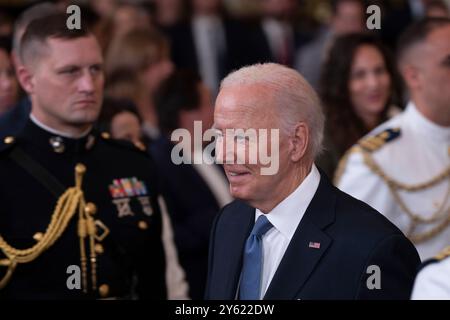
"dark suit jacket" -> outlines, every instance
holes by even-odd
[[[209,237],[214,217],[220,208],[215,197],[209,187],[192,165],[188,164],[175,165],[171,159],[171,151],[174,145],[166,138],[162,136],[150,144],[150,151],[160,174],[161,192],[165,199],[171,219],[174,232],[174,237],[180,262],[185,272],[189,287],[189,296],[193,299],[203,299],[206,282]]]
[[[263,299],[409,299],[416,271],[420,261],[417,251],[411,242],[391,223],[382,215],[366,204],[340,191],[332,185],[322,172],[321,180],[317,191],[298,227],[268,288]],[[234,299],[242,266],[242,255],[245,242],[254,224],[255,209],[240,201],[235,201],[222,209],[216,219],[213,227],[210,245],[208,279],[206,299]],[[381,289],[369,290],[366,283],[374,272],[366,269],[372,265],[379,266],[381,273]],[[309,248],[310,242],[320,242],[320,249]]]

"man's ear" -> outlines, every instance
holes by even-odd
[[[23,65],[19,65],[17,70],[18,78],[19,81],[22,87],[28,94],[32,94],[34,91],[34,75],[31,73],[30,68],[28,68]]]
[[[400,70],[403,78],[408,88],[415,89],[419,87],[420,87],[421,83],[420,78],[420,69],[412,64],[408,63],[400,67]]]
[[[309,142],[309,128],[305,122],[300,122],[295,126],[294,135],[290,138],[291,142],[290,158],[293,162],[297,162],[301,160],[305,156]]]

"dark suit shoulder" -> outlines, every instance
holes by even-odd
[[[243,211],[247,211],[251,212],[252,210],[254,211],[255,209],[246,203],[241,200],[235,200],[224,206],[221,212],[222,215],[227,218],[233,218],[234,216],[242,214]]]
[[[375,209],[366,203],[359,200],[336,188],[335,189],[337,193],[336,212],[336,221],[342,220],[342,223],[348,224],[348,228],[353,231],[364,234],[366,239],[371,236],[374,237],[384,238],[388,236],[397,235],[403,235],[403,233],[391,222],[383,215]]]

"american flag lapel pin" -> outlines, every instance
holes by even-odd
[[[320,249],[320,243],[318,242],[309,242],[309,248]]]

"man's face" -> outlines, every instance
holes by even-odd
[[[283,180],[287,177],[293,166],[289,158],[288,139],[279,131],[279,148],[274,145],[270,138],[270,130],[280,128],[275,100],[271,89],[261,85],[229,86],[221,90],[216,101],[214,116],[214,127],[220,134],[216,141],[216,149],[217,159],[224,163],[224,168],[230,184],[230,191],[233,197],[244,200],[256,207],[261,203],[277,197],[284,192]],[[267,129],[268,133],[267,141],[264,145],[260,143],[261,135],[258,136],[259,142],[256,147],[258,151],[257,161],[253,164],[249,163],[249,157],[248,150],[256,143],[238,136],[227,135],[226,129]],[[267,148],[269,154],[279,156],[279,166],[277,172],[272,175],[261,175],[261,169],[270,165],[262,164],[259,153],[260,147]],[[228,139],[233,139],[237,146],[230,152],[234,160],[232,164],[227,163],[226,145]],[[245,164],[236,164],[237,154],[240,145],[244,145],[247,151],[245,155]]]
[[[75,39],[48,39],[46,48],[41,57],[37,58],[31,70],[30,85],[27,90],[31,94],[33,105],[33,112],[48,125],[56,129],[64,129],[68,127],[82,128],[90,126],[98,118],[102,102],[104,81],[103,68],[103,62],[100,48],[93,35]]]
[[[338,5],[336,15],[335,13],[333,24],[334,31],[339,35],[351,33],[364,32],[364,7],[359,2],[353,1],[344,1]]]
[[[432,108],[435,114],[442,114],[449,122],[450,118],[450,32],[450,26],[439,28],[433,31],[428,37],[421,54],[424,58],[417,62],[419,72],[417,92],[426,104],[428,108]]]

